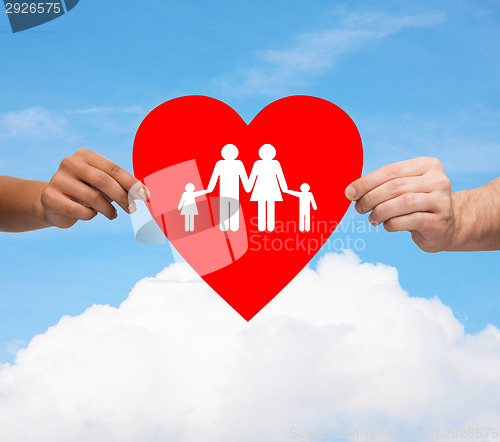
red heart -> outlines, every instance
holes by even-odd
[[[346,186],[361,175],[362,167],[362,144],[356,125],[343,110],[326,100],[307,96],[286,97],[268,105],[247,125],[231,107],[215,99],[202,96],[188,96],[171,100],[154,109],[145,119],[138,130],[134,144],[133,159],[135,175],[149,187],[151,196],[148,207],[160,227],[179,252],[214,290],[247,321],[253,317],[290,282],[324,244],[344,215],[350,203],[343,194]],[[308,183],[317,205],[317,211],[311,210],[311,231],[299,231],[299,198],[283,193],[282,201],[275,204],[275,231],[260,232],[257,228],[258,203],[240,186],[240,226],[237,232],[222,232],[219,227],[218,208],[219,184],[210,195],[196,198],[195,232],[184,232],[184,217],[177,208],[187,183],[193,183],[196,191],[206,189],[217,161],[221,160],[221,149],[228,144],[236,145],[248,176],[259,157],[259,149],[265,144],[271,144],[277,152],[275,159],[280,163],[289,189],[298,191],[302,183]]]

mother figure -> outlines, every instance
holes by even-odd
[[[258,231],[265,231],[267,226],[267,231],[273,231],[275,227],[275,202],[279,201],[283,201],[281,191],[287,192],[287,185],[280,163],[274,159],[276,152],[275,148],[270,144],[264,144],[259,151],[259,157],[262,159],[255,162],[249,178],[249,187],[253,189],[250,201],[258,201]]]

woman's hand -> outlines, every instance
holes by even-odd
[[[149,193],[145,186],[126,171],[111,161],[96,153],[87,149],[80,149],[74,154],[64,159],[56,173],[41,194],[41,204],[44,216],[50,224],[62,228],[68,228],[72,226],[79,220],[90,220],[100,213],[112,220],[117,217],[117,211],[111,202],[115,202],[127,213],[133,213],[136,209],[133,198],[145,201],[149,198]]]

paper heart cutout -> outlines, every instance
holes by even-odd
[[[219,100],[202,96],[187,96],[168,101],[155,109],[146,117],[139,128],[134,142],[133,159],[135,176],[147,185],[152,195],[147,205],[154,219],[175,248],[215,291],[248,322],[281,291],[314,256],[339,224],[350,203],[344,196],[345,187],[361,175],[363,156],[361,139],[355,124],[342,109],[323,99],[306,96],[294,96],[283,98],[268,105],[247,125],[234,109]],[[207,188],[224,146],[233,144],[240,151],[237,160],[242,162],[248,177],[259,158],[259,149],[266,144],[272,145],[277,152],[273,162],[268,158],[258,166],[253,190],[248,193],[239,183],[239,196],[227,195],[227,184],[232,180],[234,192],[234,174],[224,169],[212,193],[195,197],[185,189],[190,182],[196,192]],[[274,231],[258,231],[258,200],[273,199],[278,202],[262,206],[275,211]],[[282,192],[277,186],[276,163],[280,164],[288,188],[296,192],[293,196]],[[307,214],[307,205],[311,213],[310,231],[300,231],[299,203],[303,204],[302,221]],[[235,231],[221,231],[219,211],[222,204],[224,214],[228,206],[234,210],[223,219],[222,226],[234,228],[239,219],[239,228]],[[310,192],[300,193],[302,183],[309,184]],[[314,196],[318,210],[312,210],[310,194]],[[220,196],[220,179],[227,183]],[[194,220],[194,231],[189,231],[189,220]]]

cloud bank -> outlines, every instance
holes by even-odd
[[[0,366],[0,438],[10,442],[57,441],[227,441],[286,440],[302,431],[336,430],[343,431],[359,427],[392,431],[452,427],[496,427],[500,421],[500,330],[492,325],[478,334],[468,335],[451,310],[436,299],[411,298],[399,285],[396,270],[386,265],[363,263],[351,252],[324,255],[315,269],[307,268],[249,324],[244,321],[202,282],[176,283],[178,264],[171,265],[156,277],[139,281],[119,309],[97,304],[78,317],[66,317],[44,334],[35,337],[26,349],[20,351],[15,364]]]

